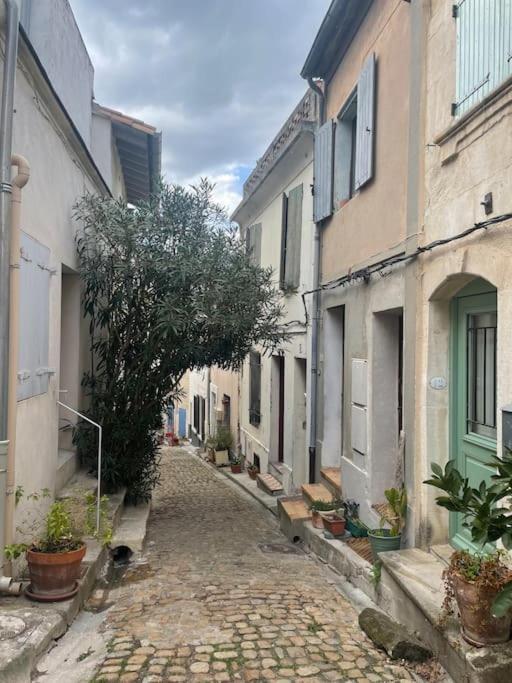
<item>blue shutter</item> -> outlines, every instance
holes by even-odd
[[[290,190],[288,200],[287,233],[285,268],[285,274],[284,279],[285,283],[294,287],[298,288],[300,284],[301,237],[302,229],[302,211],[303,187],[302,184]]]
[[[50,250],[23,232],[20,238],[21,253],[20,258],[20,290],[19,329],[20,333],[18,363],[18,401],[47,392],[49,383],[49,316]]]
[[[457,24],[457,56],[456,101],[452,107],[453,115],[461,115],[484,98],[512,74],[512,0],[461,0],[454,8],[454,14]]]
[[[333,204],[333,152],[334,130],[334,122],[331,119],[319,128],[315,134],[314,155],[314,221],[318,222],[326,218],[332,214]]]
[[[359,189],[373,177],[374,155],[375,113],[375,54],[373,53],[366,59],[358,80],[357,93],[357,118],[356,141],[355,174],[355,190]]]

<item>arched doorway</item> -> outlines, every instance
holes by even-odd
[[[488,464],[497,451],[497,406],[496,396],[497,374],[497,290],[490,283],[480,278],[472,281],[460,290],[453,299],[451,308],[452,334],[450,416],[450,443],[451,458],[455,460],[459,471],[467,478],[473,487],[478,487],[482,480],[489,480],[495,469]],[[473,547],[469,531],[463,527],[461,514],[450,513],[450,535],[452,544],[459,548]]]

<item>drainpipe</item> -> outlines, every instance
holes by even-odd
[[[316,479],[316,458],[317,424],[318,384],[318,345],[320,314],[320,294],[318,290],[320,279],[320,238],[321,223],[315,223],[313,254],[313,280],[312,287],[313,291],[312,306],[311,352],[310,371],[311,378],[310,385],[309,446],[308,450],[309,456],[309,483],[314,483]],[[319,110],[319,125],[324,124],[325,112],[325,93],[312,78],[308,78],[308,83],[312,90],[318,95],[320,103]]]
[[[3,73],[2,98],[0,106],[0,510],[5,508],[5,494],[8,442],[8,394],[9,372],[9,312],[10,290],[10,255],[11,201],[11,164],[14,88],[17,62],[18,36],[18,8],[15,0],[4,0],[6,12],[5,29],[5,51]],[[1,527],[0,549],[4,547],[3,529]]]
[[[19,272],[21,201],[22,189],[28,182],[30,175],[30,168],[26,159],[20,155],[13,154],[11,158],[12,165],[17,167],[18,171],[12,182],[11,233],[10,262],[11,266],[10,291],[9,358],[8,415],[8,439],[4,535],[4,545],[8,545],[14,542],[15,481],[16,414],[17,410],[17,379],[19,336],[19,300],[20,278]],[[9,562],[4,569],[9,572]]]

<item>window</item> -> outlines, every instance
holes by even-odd
[[[357,90],[351,97],[337,120],[335,131],[334,186],[334,208],[338,208],[355,194],[356,188],[355,182],[357,119]]]
[[[496,439],[496,350],[497,328],[497,312],[467,315],[467,371],[468,375],[467,384],[467,433],[474,433]]]
[[[332,120],[328,121],[315,132],[314,157],[314,219],[316,223],[332,215],[333,205],[338,209],[340,202],[349,198],[369,182],[374,176],[375,101],[376,85],[376,63],[375,54],[371,53],[366,60],[360,73],[356,90],[347,102],[337,122],[336,129]]]
[[[457,26],[457,55],[456,100],[452,105],[452,115],[460,116],[480,101],[512,74],[512,0],[460,0],[453,7],[453,13]]]
[[[223,426],[229,427],[231,423],[231,400],[229,395],[224,394],[222,399],[223,411]]]
[[[260,222],[259,224],[255,224],[246,228],[245,238],[246,242],[246,250],[254,264],[259,265],[261,262],[261,239],[262,225]]]
[[[261,354],[252,350],[249,355],[250,369],[250,385],[249,389],[250,393],[249,402],[249,421],[251,425],[259,426],[261,419],[260,409],[261,395]]]
[[[50,279],[52,271],[49,266],[50,250],[26,234],[21,232],[20,265],[20,328],[18,370],[18,382],[17,397],[19,401],[48,392],[49,376],[53,371],[48,367],[49,357],[49,297]]]
[[[298,288],[300,284],[301,235],[302,231],[302,210],[303,188],[302,184],[290,190],[289,195],[283,194],[282,226],[281,247],[281,261],[280,284],[281,289],[288,287]]]

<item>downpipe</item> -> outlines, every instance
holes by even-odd
[[[23,586],[22,582],[6,576],[0,576],[0,593],[5,594],[17,596],[21,595],[23,591]]]
[[[320,294],[318,290],[319,280],[320,244],[320,223],[315,223],[313,259],[313,288],[314,290],[312,304],[311,358],[311,381],[310,416],[309,446],[308,450],[309,456],[309,483],[315,483],[316,477],[316,453],[317,431],[317,410],[318,388],[318,342],[320,310]]]

